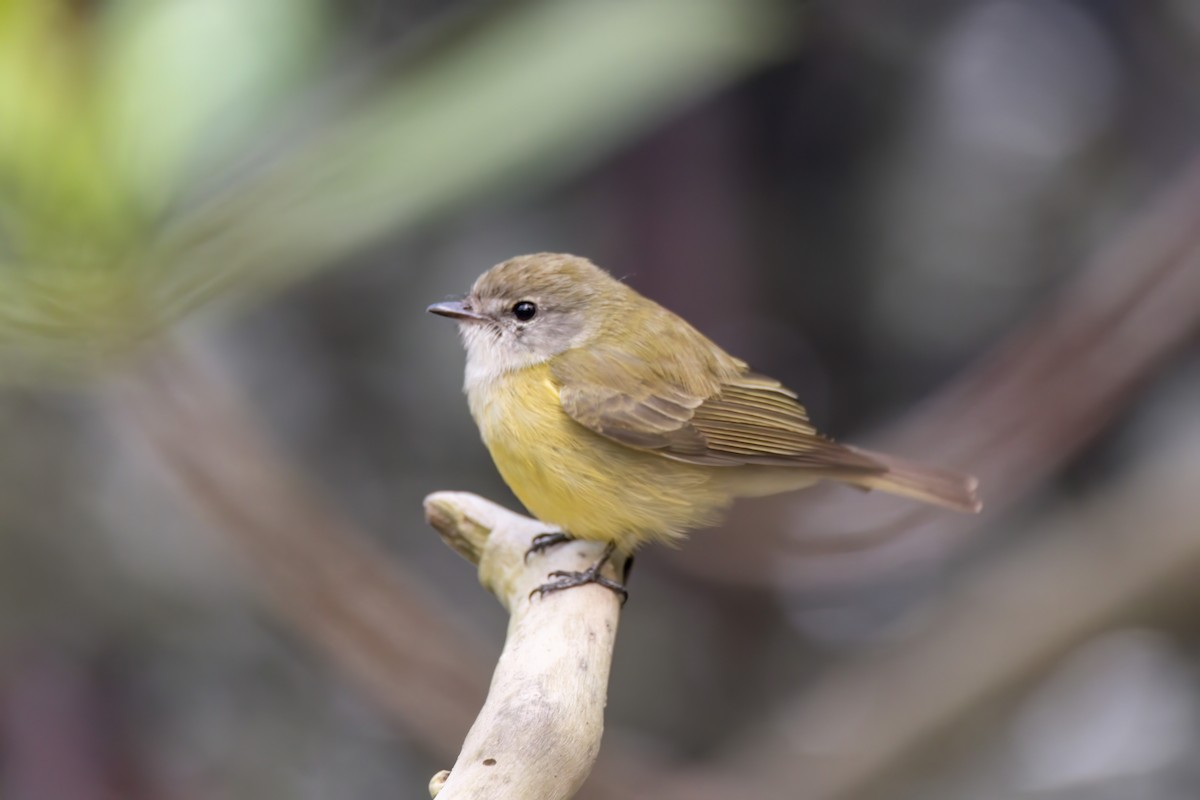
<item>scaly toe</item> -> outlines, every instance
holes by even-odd
[[[529,593],[531,598],[535,593],[541,598],[547,594],[589,584],[595,584],[611,590],[620,597],[622,605],[628,600],[628,591],[625,586],[600,574],[598,570],[593,568],[580,572],[564,571],[560,570],[552,572],[546,577],[555,579],[539,586]]]
[[[524,556],[526,563],[531,555],[539,555],[551,548],[574,540],[574,538],[567,534],[562,532],[550,532],[535,536]]]

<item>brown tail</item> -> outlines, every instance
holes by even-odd
[[[978,513],[983,506],[976,493],[978,481],[972,476],[924,466],[895,457],[851,446],[853,451],[870,458],[887,468],[887,472],[875,475],[859,476],[848,480],[865,489],[875,489],[889,493],[913,498],[963,512]]]

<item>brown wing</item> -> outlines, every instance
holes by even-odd
[[[749,372],[745,364],[719,352],[716,364],[680,364],[677,352],[663,364],[592,348],[560,354],[553,368],[564,410],[580,424],[614,441],[680,461],[716,466],[757,465],[792,466],[863,474],[887,471],[879,462],[823,437],[815,430],[794,394],[773,379]],[[705,370],[703,379],[687,368]],[[686,379],[677,375],[682,368],[687,374]]]

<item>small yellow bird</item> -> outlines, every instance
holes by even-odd
[[[625,596],[624,586],[600,576],[600,569],[616,549],[629,554],[645,542],[678,540],[687,530],[714,524],[735,498],[791,491],[827,479],[906,496],[962,511],[979,512],[975,479],[837,443],[815,431],[795,393],[727,353],[678,316],[636,292],[584,258],[565,254],[542,253],[511,258],[482,274],[463,301],[436,303],[428,311],[457,320],[467,352],[464,388],[474,420],[503,479],[532,514],[569,532],[538,538],[535,550],[572,538],[606,542],[604,557],[585,572],[552,574],[558,579],[539,588],[544,593],[586,583],[600,583]]]

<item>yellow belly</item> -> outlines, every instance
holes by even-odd
[[[563,411],[547,366],[543,364],[510,373],[468,391],[471,410],[501,476],[528,510],[539,519],[557,525],[578,538],[611,542],[629,553],[645,541],[674,539],[689,529],[713,524],[731,501],[731,494],[716,474],[721,469],[686,464],[619,445],[577,424]]]

